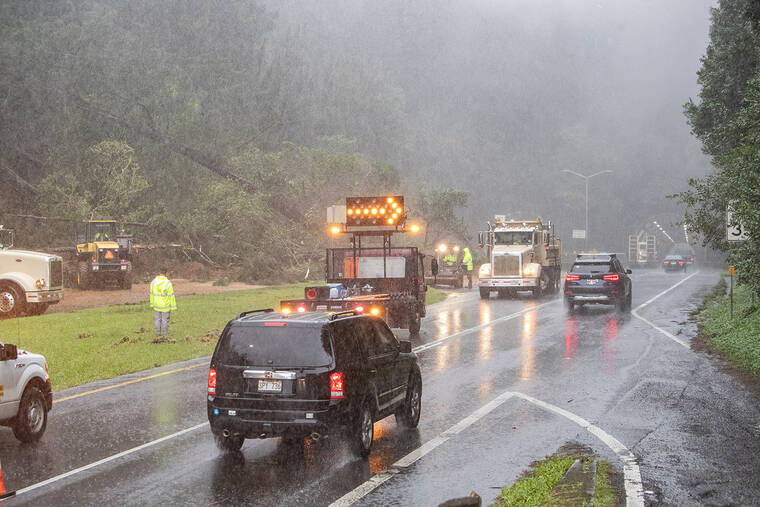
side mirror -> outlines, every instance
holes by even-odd
[[[479,248],[482,249],[484,245],[484,231],[483,233],[482,231],[478,233],[478,238]]]
[[[399,352],[401,353],[405,353],[407,354],[412,352],[412,346],[410,341],[403,340],[399,342]]]
[[[17,346],[14,344],[4,344],[0,353],[0,360],[4,361],[11,360],[16,360],[18,356],[17,350]]]
[[[631,269],[627,269],[625,270],[626,274],[632,274],[632,270]]]

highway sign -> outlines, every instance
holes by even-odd
[[[740,241],[744,241],[748,239],[748,235],[746,229],[743,224],[739,222],[735,222],[733,218],[733,212],[730,206],[727,210],[727,217],[726,221],[727,233],[727,240],[731,242]]]

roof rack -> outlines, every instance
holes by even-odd
[[[347,310],[345,311],[337,312],[332,314],[329,316],[329,320],[332,321],[338,318],[348,316],[361,315],[363,314],[355,310]]]
[[[256,313],[269,313],[275,311],[271,308],[268,308],[264,309],[260,309],[241,312],[236,318],[239,319],[245,316]]]

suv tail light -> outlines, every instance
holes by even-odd
[[[580,280],[580,276],[575,274],[567,274],[565,280],[566,281],[576,281]]]
[[[208,394],[212,395],[216,395],[217,374],[215,369],[211,368],[208,375]]]
[[[679,266],[680,265],[683,265],[684,263],[684,261],[678,261]]]
[[[611,274],[607,274],[603,275],[603,280],[607,281],[611,281],[615,282],[619,281],[620,277],[618,273],[615,273]]]
[[[343,372],[334,372],[330,374],[330,385],[331,399],[339,399],[344,398],[344,381]]]

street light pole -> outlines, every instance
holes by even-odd
[[[566,172],[582,178],[585,180],[585,223],[584,246],[584,251],[588,251],[588,238],[589,234],[588,227],[588,205],[589,183],[590,179],[601,174],[610,173],[614,172],[611,170],[605,170],[589,175],[584,175],[574,171],[566,169],[560,171],[562,172]]]

